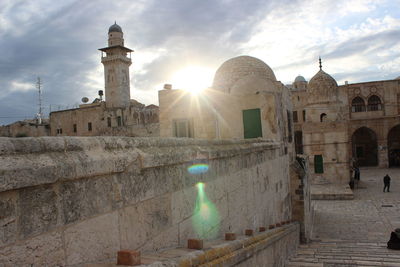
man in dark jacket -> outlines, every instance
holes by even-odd
[[[389,175],[387,173],[386,176],[385,175],[383,179],[384,185],[383,191],[384,193],[386,188],[387,188],[387,192],[390,192],[390,181],[391,179]]]
[[[387,244],[387,248],[396,250],[400,250],[400,228],[396,228],[394,232],[391,232],[390,240],[389,240]]]

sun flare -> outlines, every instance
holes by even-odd
[[[210,68],[195,66],[189,66],[175,72],[172,77],[172,83],[174,88],[178,89],[182,89],[196,94],[207,88],[211,85],[214,73],[214,71]]]

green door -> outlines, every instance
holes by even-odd
[[[261,109],[250,109],[248,110],[243,110],[243,119],[244,133],[244,137],[245,139],[252,138],[262,137],[261,119],[260,110]]]
[[[323,167],[323,159],[322,155],[314,155],[314,167],[315,173],[322,173],[324,172]]]

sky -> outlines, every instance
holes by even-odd
[[[82,97],[87,97],[92,101],[97,95],[98,90],[104,90],[104,79],[99,48],[107,46],[107,30],[115,21],[122,27],[126,46],[134,50],[130,72],[131,97],[147,105],[158,104],[158,92],[165,83],[171,83],[174,88],[180,89],[212,86],[213,74],[221,64],[230,58],[242,55],[254,56],[262,60],[272,68],[278,80],[289,85],[299,73],[309,81],[318,70],[318,56],[322,58],[323,69],[337,80],[338,84],[393,79],[400,76],[400,0],[310,0],[306,1],[284,0],[102,0],[65,0],[61,1],[47,0],[0,0],[0,113],[0,125],[19,120],[33,118],[38,111],[38,91],[35,84],[39,76],[42,81],[42,105],[45,116],[52,110],[71,108],[80,104]]]

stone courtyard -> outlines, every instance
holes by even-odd
[[[361,168],[361,179],[359,185],[354,191],[354,200],[314,200],[314,221],[310,244],[300,245],[296,257],[292,257],[286,267],[327,267],[338,266],[342,267],[349,266],[400,266],[400,251],[389,250],[385,247],[391,231],[400,227],[400,169]],[[383,192],[383,177],[387,173],[391,178],[390,193]]]
[[[319,200],[315,201],[315,211],[314,226],[312,238],[315,239],[329,240],[336,239],[342,240],[387,242],[390,232],[395,228],[400,228],[400,168],[392,169],[362,168],[360,182],[358,186],[354,191],[354,200],[347,200],[329,201]],[[387,193],[383,193],[383,176],[387,174],[392,178],[391,185],[391,192]]]

